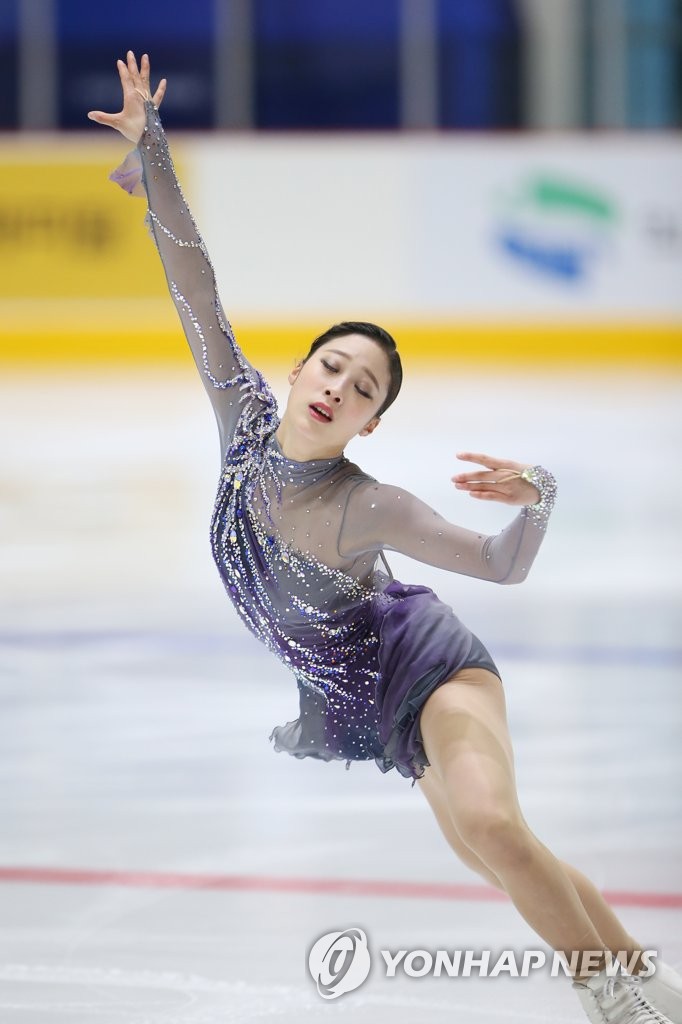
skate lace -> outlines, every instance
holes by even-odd
[[[618,992],[618,987],[627,991],[627,1004],[622,1006],[623,1014],[614,1019],[614,1024],[672,1024],[667,1017],[657,1012],[653,1006],[643,996],[639,980],[635,976],[615,975],[606,979],[602,992],[604,997],[617,998]]]

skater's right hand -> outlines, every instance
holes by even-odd
[[[137,144],[144,130],[146,119],[144,100],[152,100],[155,106],[159,107],[165,94],[167,81],[162,79],[154,96],[150,92],[150,64],[148,54],[143,54],[139,71],[134,53],[130,49],[127,54],[127,63],[119,59],[117,65],[123,91],[123,110],[116,114],[110,114],[99,111],[89,111],[88,118],[104,125],[108,125],[117,130],[133,143]]]

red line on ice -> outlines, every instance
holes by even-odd
[[[293,878],[271,876],[194,874],[123,870],[106,870],[50,867],[9,867],[0,867],[0,882],[14,882],[34,884],[97,885],[150,888],[167,888],[189,890],[225,890],[344,894],[357,896],[454,900],[480,902],[505,902],[509,897],[495,889],[482,885],[349,879]],[[603,894],[609,903],[616,905],[668,909],[682,908],[682,893],[633,892],[620,890],[605,890]]]

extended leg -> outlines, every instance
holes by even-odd
[[[606,947],[615,955],[624,951],[631,968],[638,968],[638,959],[633,959],[641,948],[623,926],[614,912],[591,881],[572,865],[560,860],[560,864],[572,882],[591,921]],[[493,886],[505,892],[504,886],[498,877],[464,842],[456,830],[451,816],[443,784],[432,768],[426,767],[423,778],[417,783],[428,801],[445,838],[460,860]]]
[[[432,694],[421,712],[421,733],[430,764],[421,785],[448,840],[465,862],[489,881],[505,890],[528,923],[556,950],[562,951],[571,964],[575,953],[610,949],[630,953],[640,950],[590,881],[575,869],[556,859],[530,831],[518,806],[512,756],[501,683],[492,673],[472,668],[459,673]],[[609,977],[604,964],[586,964],[578,960],[574,967],[578,980],[574,985],[590,1021],[647,1024],[682,1024],[682,979],[665,964],[638,988],[635,979]]]
[[[499,881],[522,915],[541,937],[570,960],[573,952],[605,950],[606,945],[589,916],[563,866],[533,834],[523,818],[518,803],[502,685],[494,674],[480,669],[465,669],[435,690],[422,709],[420,723],[423,742],[432,770],[442,783],[450,819],[463,843]]]

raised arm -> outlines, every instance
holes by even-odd
[[[462,574],[503,584],[520,583],[526,578],[542,541],[554,502],[556,486],[553,476],[541,467],[522,467],[512,475],[507,471],[460,475],[478,478],[459,483],[477,497],[497,495],[497,499],[516,504],[523,499],[532,502],[532,496],[539,500],[523,506],[513,521],[497,535],[486,535],[452,524],[427,504],[403,488],[364,480],[350,493],[339,540],[339,551],[343,556],[352,557],[381,549],[398,551],[425,563]],[[509,494],[518,495],[518,500],[509,501]]]
[[[146,195],[148,203],[147,223],[161,258],[172,298],[217,419],[223,456],[232,438],[239,418],[246,433],[263,417],[276,417],[275,400],[260,372],[256,370],[241,352],[221,305],[214,272],[209,256],[178,182],[158,110],[165,88],[163,81],[153,98],[149,90],[149,58],[144,54],[139,72],[134,55],[129,50],[127,62],[119,61],[118,67],[124,94],[124,108],[120,115],[108,115],[93,111],[88,117],[116,128],[137,146],[110,177],[132,195]]]

